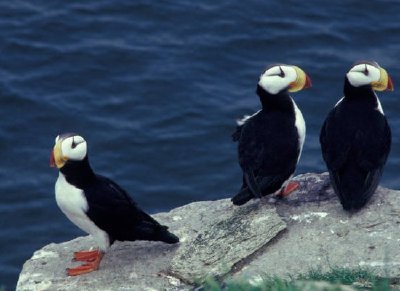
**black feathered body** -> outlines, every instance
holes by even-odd
[[[175,243],[179,241],[177,237],[168,231],[166,226],[162,225],[139,208],[138,206],[121,187],[111,180],[105,177],[95,174],[90,167],[86,156],[85,160],[78,162],[68,162],[60,171],[60,175],[56,184],[56,199],[62,211],[66,214],[69,219],[85,231],[91,234],[100,241],[99,244],[106,248],[116,240],[123,241],[145,240],[154,241],[161,241],[169,243]]]
[[[238,160],[244,174],[249,173],[253,174],[263,196],[274,192],[281,188],[283,183],[294,173],[299,157],[304,139],[305,131],[301,137],[296,122],[296,114],[305,130],[304,121],[294,102],[286,90],[275,95],[269,94],[259,87],[258,91],[263,107],[258,113],[246,119],[233,135],[234,140],[238,141]],[[240,205],[255,197],[248,188],[248,183],[244,177],[243,182],[242,189],[232,200],[234,204]]]
[[[364,86],[357,88],[351,86],[346,77],[345,86],[345,96],[331,111],[327,117],[321,129],[320,138],[322,153],[330,175],[331,183],[345,210],[357,210],[361,208],[368,202],[378,186],[387,157],[390,151],[391,139],[391,131],[380,105],[378,98],[370,86]]]

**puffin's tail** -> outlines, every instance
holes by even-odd
[[[158,236],[157,239],[157,240],[170,244],[174,244],[179,242],[179,238],[175,235],[167,230],[167,227],[164,227],[166,228],[161,231],[160,231]]]
[[[251,200],[251,199],[255,197],[252,194],[248,189],[249,188],[246,188],[242,190],[237,194],[233,197],[231,199],[232,203],[235,205],[239,206],[244,204]]]
[[[170,244],[179,243],[179,238],[175,235],[168,231],[168,227],[160,224],[154,220],[154,222],[142,222],[135,230],[132,234],[134,236],[129,239],[132,240],[140,240],[157,241],[161,241]]]
[[[336,193],[339,197],[344,210],[351,211],[357,211],[363,208],[369,201],[373,195],[377,188],[382,174],[382,168],[373,171],[367,172],[362,172],[357,169],[353,167],[348,167],[343,171],[339,181],[339,176],[335,173],[330,173],[331,181],[333,181],[332,185]]]

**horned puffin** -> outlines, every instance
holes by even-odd
[[[374,61],[361,61],[354,64],[345,76],[344,85],[344,95],[329,113],[321,129],[320,140],[323,158],[328,168],[331,183],[344,209],[350,211],[356,211],[362,208],[370,199],[378,186],[391,146],[391,131],[379,100],[374,91],[393,90],[393,83],[387,72]]]
[[[90,165],[87,152],[87,143],[83,137],[72,133],[58,135],[55,140],[55,144],[50,157],[50,165],[59,169],[59,175],[55,185],[55,195],[57,204],[64,214],[79,228],[93,236],[98,245],[98,250],[79,251],[74,253],[74,260],[85,262],[81,266],[67,269],[67,275],[74,276],[91,272],[98,269],[101,260],[104,254],[115,241],[133,241],[137,240],[160,241],[170,244],[179,242],[178,237],[168,231],[168,227],[162,225],[143,211],[139,207],[120,186],[111,180],[103,176],[95,174]]]
[[[275,192],[284,186],[280,193],[284,197],[299,187],[298,183],[288,181],[294,172],[302,151],[306,130],[305,123],[301,112],[294,101],[290,96],[288,92],[295,92],[311,86],[311,80],[301,68],[291,65],[279,64],[270,66],[261,74],[256,91],[261,101],[262,109],[251,116],[246,116],[238,122],[238,126],[232,136],[233,140],[238,142],[238,160],[243,173],[243,181],[240,191],[231,200],[234,205],[242,205],[254,198],[258,198]]]

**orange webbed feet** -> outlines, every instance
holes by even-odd
[[[280,191],[279,195],[283,197],[289,196],[288,195],[296,190],[300,187],[300,184],[297,182],[291,181]]]
[[[103,257],[103,253],[98,250],[94,250],[96,251],[85,251],[75,252],[74,255],[74,260],[78,261],[82,261],[87,262],[80,266],[72,268],[67,268],[67,272],[68,276],[75,276],[92,272],[98,269],[102,258]]]

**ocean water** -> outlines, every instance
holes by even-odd
[[[328,111],[342,95],[344,75],[353,62],[362,59],[375,59],[390,73],[396,88],[400,83],[400,70],[398,58],[400,51],[400,1],[394,1],[310,1],[185,1],[181,0],[171,1],[29,1],[0,1],[0,251],[0,284],[13,291],[23,263],[39,248],[49,243],[66,241],[83,234],[58,210],[54,197],[54,187],[57,171],[47,165],[56,134],[64,132],[78,132],[88,140],[91,163],[96,172],[109,176],[127,190],[146,211],[152,213],[168,210],[193,201],[228,198],[240,187],[241,173],[237,161],[236,146],[229,137],[235,128],[235,119],[258,110],[260,106],[255,90],[259,75],[269,63],[297,64],[309,74],[314,87],[293,95],[306,120],[307,137],[297,173],[326,171],[320,153],[318,138],[321,125]],[[378,93],[392,129],[393,138],[392,149],[381,184],[387,187],[400,189],[398,170],[400,159],[400,94],[396,91]]]

